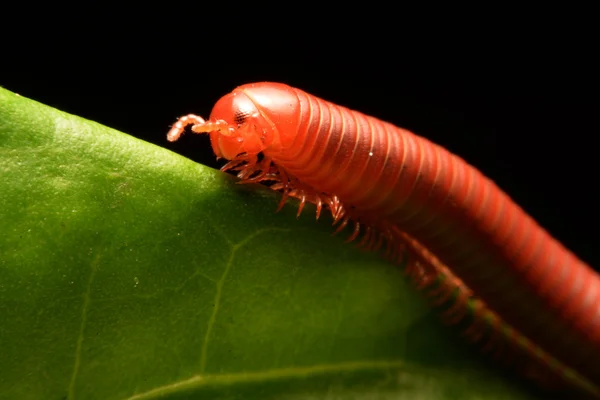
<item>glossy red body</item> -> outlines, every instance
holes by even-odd
[[[507,322],[546,351],[596,384],[600,384],[600,276],[553,238],[495,184],[462,159],[433,143],[408,131],[366,115],[328,102],[286,85],[271,83],[257,83],[239,87],[215,104],[210,121],[220,120],[239,127],[240,136],[228,136],[218,132],[211,132],[211,140],[216,154],[232,160],[238,153],[256,154],[261,152],[283,171],[319,193],[335,194],[347,208],[377,225],[378,221],[387,221],[417,240],[439,259],[481,299]]]

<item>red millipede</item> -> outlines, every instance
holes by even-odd
[[[465,333],[473,341],[485,341],[484,348],[501,353],[510,348],[519,370],[542,384],[556,385],[558,381],[600,397],[600,276],[550,235],[492,181],[462,159],[428,140],[391,124],[321,99],[283,84],[264,82],[240,86],[216,102],[208,121],[194,115],[187,115],[177,121],[167,135],[169,141],[177,140],[188,124],[194,133],[209,133],[216,157],[230,160],[222,169],[236,171],[242,182],[271,182],[270,188],[283,192],[280,208],[289,196],[300,199],[299,214],[307,201],[316,204],[318,219],[323,207],[328,208],[340,230],[350,224],[353,230],[349,240],[355,240],[362,234],[359,245],[374,250],[382,249],[387,256],[398,262],[408,255],[407,272],[416,285],[431,295],[437,305],[447,305],[444,315],[448,322],[470,321]]]

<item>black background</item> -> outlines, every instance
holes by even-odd
[[[575,18],[567,28],[559,15],[542,26],[530,18],[518,32],[506,20],[484,32],[487,21],[467,30],[460,22],[443,27],[436,24],[401,30],[399,25],[411,19],[394,15],[383,31],[360,26],[360,19],[346,30],[320,30],[322,22],[287,22],[277,25],[259,23],[233,6],[231,11],[194,13],[166,7],[151,20],[140,14],[123,16],[119,10],[110,10],[103,18],[93,19],[96,11],[59,21],[51,19],[42,26],[32,23],[5,35],[0,85],[24,96],[111,127],[179,153],[204,164],[217,167],[206,137],[186,135],[178,143],[168,143],[164,136],[177,117],[191,112],[207,117],[215,101],[239,84],[263,80],[284,82],[318,96],[380,118],[420,134],[458,154],[493,179],[549,231],[591,265],[600,266],[600,252],[596,251],[600,214],[596,186],[598,170],[598,95],[599,83],[594,32]]]

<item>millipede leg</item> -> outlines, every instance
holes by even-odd
[[[300,203],[298,208],[297,215],[296,217],[299,218],[305,206],[306,202],[306,196],[302,191],[302,194],[300,196]]]
[[[352,234],[346,241],[346,243],[349,243],[356,239],[360,232],[360,224],[357,222],[355,222],[355,225],[354,230]]]

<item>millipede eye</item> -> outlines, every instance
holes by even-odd
[[[247,111],[239,109],[234,113],[234,123],[238,124],[238,125],[243,123],[250,117],[251,113]]]

